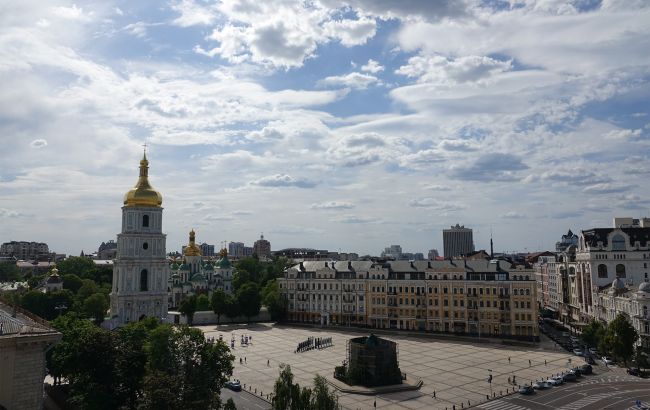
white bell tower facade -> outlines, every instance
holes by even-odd
[[[140,175],[136,186],[125,195],[122,210],[122,226],[121,233],[117,235],[117,257],[114,262],[112,290],[110,297],[111,320],[115,327],[147,317],[155,317],[160,320],[165,320],[167,316],[167,285],[169,277],[169,266],[166,259],[166,234],[162,233],[162,196],[150,186],[148,179],[148,162],[145,154],[140,162]]]

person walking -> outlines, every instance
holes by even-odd
[[[529,368],[532,364],[530,358],[528,361],[529,361]]]
[[[511,363],[511,359],[509,356],[508,359],[509,365]]]
[[[267,367],[271,366],[270,365],[270,361],[271,360],[267,359]]]

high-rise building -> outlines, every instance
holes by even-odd
[[[215,247],[216,246],[205,243],[201,243],[199,246],[201,250],[201,254],[206,257],[210,257],[215,256]]]
[[[110,309],[111,319],[109,326],[114,327],[149,316],[161,319],[166,318],[168,310],[167,301],[167,287],[169,276],[169,265],[166,259],[166,234],[162,233],[162,195],[149,184],[148,175],[148,161],[145,154],[140,162],[139,178],[135,186],[125,194],[122,210],[122,231],[117,236],[117,257],[114,263],[112,291],[110,295],[111,303]]]
[[[254,244],[253,249],[253,253],[257,255],[260,258],[266,258],[271,256],[271,246],[269,241],[264,238],[263,233],[258,240]]]
[[[449,229],[443,229],[443,236],[444,258],[451,258],[466,255],[474,251],[473,234],[473,230],[457,224]]]
[[[231,257],[240,258],[244,256],[244,250],[245,246],[243,242],[229,242],[228,247],[228,253]]]

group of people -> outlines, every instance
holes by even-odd
[[[240,341],[241,346],[248,345],[248,344],[252,344],[252,336],[242,335],[241,338],[241,343]]]
[[[313,349],[320,349],[332,346],[333,344],[331,337],[321,338],[308,337],[305,341],[298,343],[297,348],[295,351],[297,353],[307,351]]]

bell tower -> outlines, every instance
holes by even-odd
[[[141,161],[138,181],[134,187],[125,194],[122,210],[122,226],[121,233],[117,235],[117,256],[114,262],[112,290],[110,297],[110,312],[113,325],[120,326],[133,321],[137,321],[144,317],[155,317],[161,320],[167,317],[167,285],[169,277],[169,268],[166,258],[166,234],[162,233],[162,195],[151,187],[148,178],[148,162],[145,152]]]

